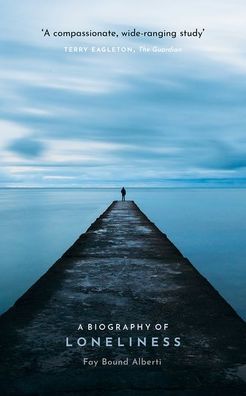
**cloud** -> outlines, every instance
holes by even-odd
[[[185,3],[175,2],[165,7],[162,0],[142,1],[140,15],[138,3],[127,1],[119,5],[110,0],[94,1],[87,6],[78,1],[43,1],[41,6],[32,6],[28,0],[21,2],[23,19],[19,20],[20,4],[13,0],[11,7],[5,2],[2,29],[1,95],[0,100],[2,121],[0,125],[1,163],[5,170],[4,180],[13,183],[36,185],[67,183],[81,185],[85,183],[116,183],[120,178],[133,183],[155,183],[159,186],[169,180],[219,178],[236,178],[241,181],[245,174],[245,77],[245,63],[242,39],[245,27],[243,19],[246,4],[240,0],[235,7],[223,0],[216,3],[202,0],[199,4],[192,0]],[[39,31],[45,25],[52,29],[68,30],[72,28],[83,29],[90,27],[124,29],[133,26],[149,29],[194,27],[205,26],[206,32],[202,40],[177,41],[183,48],[182,54],[86,54],[64,54],[62,47],[67,44],[80,45],[82,40],[44,40]],[[137,41],[131,39],[123,42],[131,45]],[[82,44],[90,45],[88,40]]]
[[[31,138],[20,138],[22,139],[17,139],[10,143],[7,149],[25,158],[35,158],[41,156],[44,150],[44,144],[41,142]]]

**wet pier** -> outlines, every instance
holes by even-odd
[[[141,211],[133,201],[120,202],[115,201],[68,250],[0,319],[0,394],[20,396],[93,395],[140,396],[144,395],[157,396],[246,395],[246,324],[208,282],[179,251],[171,242]]]

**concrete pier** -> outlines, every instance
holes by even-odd
[[[0,317],[0,395],[31,396],[84,395],[117,396],[214,395],[246,395],[246,324],[208,282],[177,249],[170,241],[140,210],[133,201],[117,202],[112,203],[109,207],[74,244],[16,303],[13,307]]]

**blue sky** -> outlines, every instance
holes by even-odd
[[[245,115],[246,87],[245,39],[246,33],[244,18],[246,7],[244,1],[217,1],[215,6],[211,0],[197,2],[192,0],[171,2],[156,0],[150,1],[129,1],[119,2],[108,0],[84,2],[75,0],[69,2],[61,0],[39,2],[10,0],[1,2],[3,20],[0,30],[1,59],[0,74],[1,81],[0,160],[0,187],[32,187],[59,186],[76,187],[99,186],[181,186],[205,185],[212,186],[244,186],[246,164]],[[65,39],[43,38],[41,29],[59,30],[114,29],[119,31],[134,27],[144,30],[175,30],[205,28],[203,39],[149,39],[144,41],[136,39]],[[65,53],[63,49],[67,45],[80,46],[124,45],[136,48],[135,54],[72,54]],[[175,54],[145,54],[137,52],[138,47],[143,44],[148,46],[181,47],[183,52]]]

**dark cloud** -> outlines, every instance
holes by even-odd
[[[12,141],[12,143],[6,148],[9,150],[25,158],[35,158],[40,156],[43,152],[45,148],[45,145],[37,140],[32,138],[22,138]]]
[[[223,142],[214,142],[213,147],[212,153],[209,157],[209,162],[208,160],[207,166],[215,169],[236,171],[245,168],[246,170],[246,146],[244,150],[243,147],[236,147],[232,144],[230,145]]]

